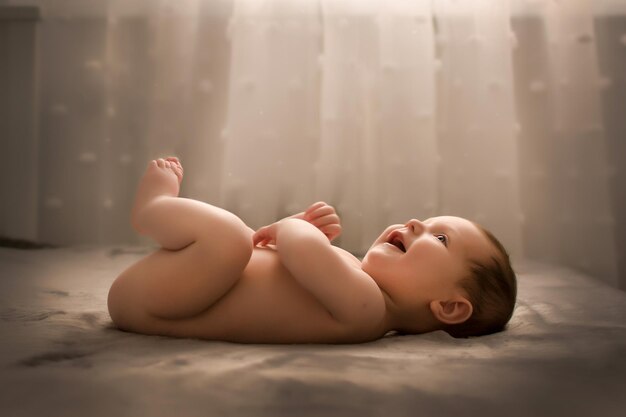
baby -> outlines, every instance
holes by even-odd
[[[387,227],[370,248],[362,261],[330,242],[341,233],[340,220],[333,207],[319,201],[305,211],[254,231],[232,213],[202,202],[177,196],[184,171],[177,157],[151,161],[139,185],[131,216],[132,225],[138,233],[152,237],[162,248],[133,264],[115,280],[108,294],[108,307],[111,318],[118,328],[138,333],[250,343],[355,343],[376,340],[392,330],[414,334],[443,329],[455,337],[477,336],[502,330],[512,315],[516,294],[516,279],[506,251],[490,233],[474,223],[459,217],[443,216],[421,221],[414,219]]]

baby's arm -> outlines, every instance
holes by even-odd
[[[378,322],[383,318],[385,309],[383,296],[376,283],[358,267],[350,263],[333,248],[325,235],[312,224],[300,219],[289,218],[260,229],[255,234],[253,238],[254,243],[275,244],[282,263],[300,284],[319,300],[339,323],[366,327]]]

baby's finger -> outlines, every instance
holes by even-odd
[[[266,245],[271,243],[275,243],[276,238],[275,233],[276,235],[276,223],[270,225],[264,226],[260,228],[254,233],[253,238],[253,243],[255,246],[259,243]]]
[[[271,243],[272,243],[271,239],[263,239],[253,245],[256,247],[262,247],[266,246]]]
[[[307,215],[305,215],[305,219],[313,219],[320,218],[326,216],[331,215],[335,213],[335,211],[333,207],[328,205],[324,205],[313,210]]]
[[[260,243],[267,239],[264,228],[261,228],[254,233],[253,238],[253,246],[257,246]]]
[[[331,224],[320,228],[320,232],[321,230],[327,237],[330,241],[331,241],[340,235],[342,229],[340,225],[338,224]]]
[[[340,222],[338,215],[334,214],[330,214],[314,219],[310,220],[310,223],[319,228],[331,224],[339,224]]]
[[[327,205],[325,202],[321,201],[313,204],[307,208],[304,213],[305,217],[309,216],[311,213],[318,209]]]

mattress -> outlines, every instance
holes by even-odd
[[[122,270],[153,249],[146,247],[74,247],[31,250],[0,248],[0,413],[4,416],[119,416],[134,415],[169,416],[302,416],[325,415],[356,416],[476,415],[485,416],[614,416],[626,414],[626,294],[572,269],[530,261],[514,265],[518,273],[518,302],[508,329],[500,334],[457,340],[440,331],[421,335],[390,335],[374,342],[351,345],[270,345],[242,344],[141,335],[119,331],[112,324],[106,309],[106,296],[111,283]]]

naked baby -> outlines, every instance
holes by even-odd
[[[139,184],[131,216],[132,225],[138,233],[152,237],[162,247],[126,269],[114,282],[109,292],[108,305],[110,316],[119,329],[139,333],[249,343],[358,343],[378,339],[392,330],[414,334],[443,330],[456,337],[478,336],[502,330],[512,315],[516,294],[516,279],[506,251],[492,234],[469,220],[451,216],[434,217],[424,221],[414,219],[387,227],[371,246],[362,261],[330,242],[341,233],[340,220],[334,208],[322,202],[315,203],[302,212],[254,231],[235,215],[223,209],[192,199],[178,197],[184,170],[177,157],[152,160]]]

